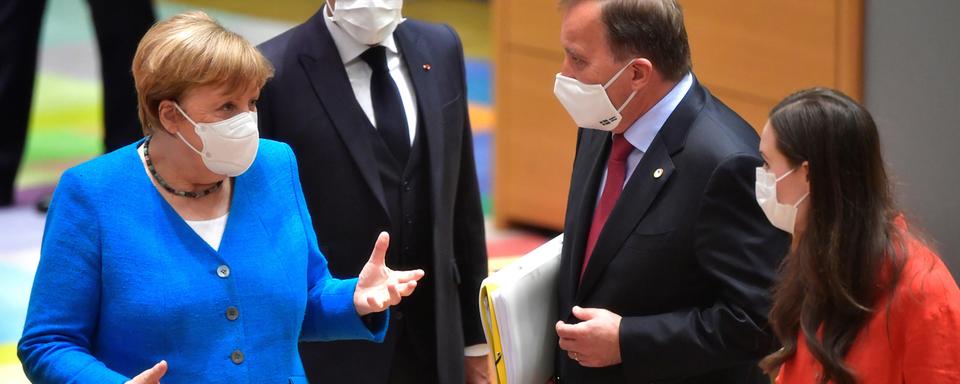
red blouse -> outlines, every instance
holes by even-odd
[[[908,243],[908,256],[888,314],[887,307],[891,297],[883,297],[876,306],[877,310],[860,332],[845,358],[846,365],[854,371],[859,383],[960,383],[960,290],[949,271],[937,255],[919,241],[911,239]],[[775,383],[816,383],[823,366],[811,355],[802,333],[798,338],[796,354],[781,366]]]

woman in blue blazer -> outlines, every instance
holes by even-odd
[[[133,69],[145,139],[64,172],[47,218],[38,270],[18,354],[31,381],[47,383],[159,383],[187,382],[224,383],[287,383],[306,382],[297,349],[297,340],[384,339],[388,315],[384,311],[414,290],[424,271],[392,271],[383,264],[389,236],[382,233],[359,279],[333,279],[318,245],[301,189],[295,156],[287,145],[258,138],[255,102],[259,91],[273,71],[266,59],[240,36],[228,31],[201,12],[190,12],[156,24],[143,38],[134,59]]]

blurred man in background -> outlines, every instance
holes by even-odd
[[[33,93],[40,31],[46,0],[6,0],[0,4],[0,72],[0,114],[5,120],[0,126],[0,207],[11,205],[14,199],[14,182],[23,155]],[[150,0],[126,0],[122,1],[88,0],[96,31],[104,91],[104,151],[108,152],[143,138],[137,114],[137,99],[130,68],[139,41],[156,19]],[[39,207],[44,211],[49,200],[47,196]]]
[[[391,322],[384,344],[359,342],[301,343],[301,355],[311,382],[332,383],[487,383],[487,353],[477,303],[479,286],[487,271],[484,226],[468,115],[462,45],[456,33],[447,26],[402,19],[402,0],[332,0],[306,22],[262,44],[260,48],[276,67],[276,77],[265,85],[258,105],[261,135],[290,143],[298,158],[304,192],[321,247],[335,276],[357,275],[363,265],[370,244],[381,230],[392,234],[386,260],[400,269],[421,268],[427,272],[416,292],[392,311]]]

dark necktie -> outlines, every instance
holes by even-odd
[[[390,74],[387,64],[385,47],[377,46],[367,49],[360,57],[369,65],[372,70],[370,90],[376,123],[376,127],[381,137],[400,164],[406,164],[410,151],[410,137],[404,109],[398,88]]]
[[[620,195],[626,178],[627,158],[634,148],[621,134],[613,134],[613,143],[607,163],[607,174],[602,193],[594,213],[588,237],[587,246],[581,270],[581,279],[595,247],[599,236]]]

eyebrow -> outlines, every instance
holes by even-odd
[[[579,59],[581,58],[581,55],[577,52],[568,47],[564,47],[564,49],[565,53],[569,56],[574,56]]]

